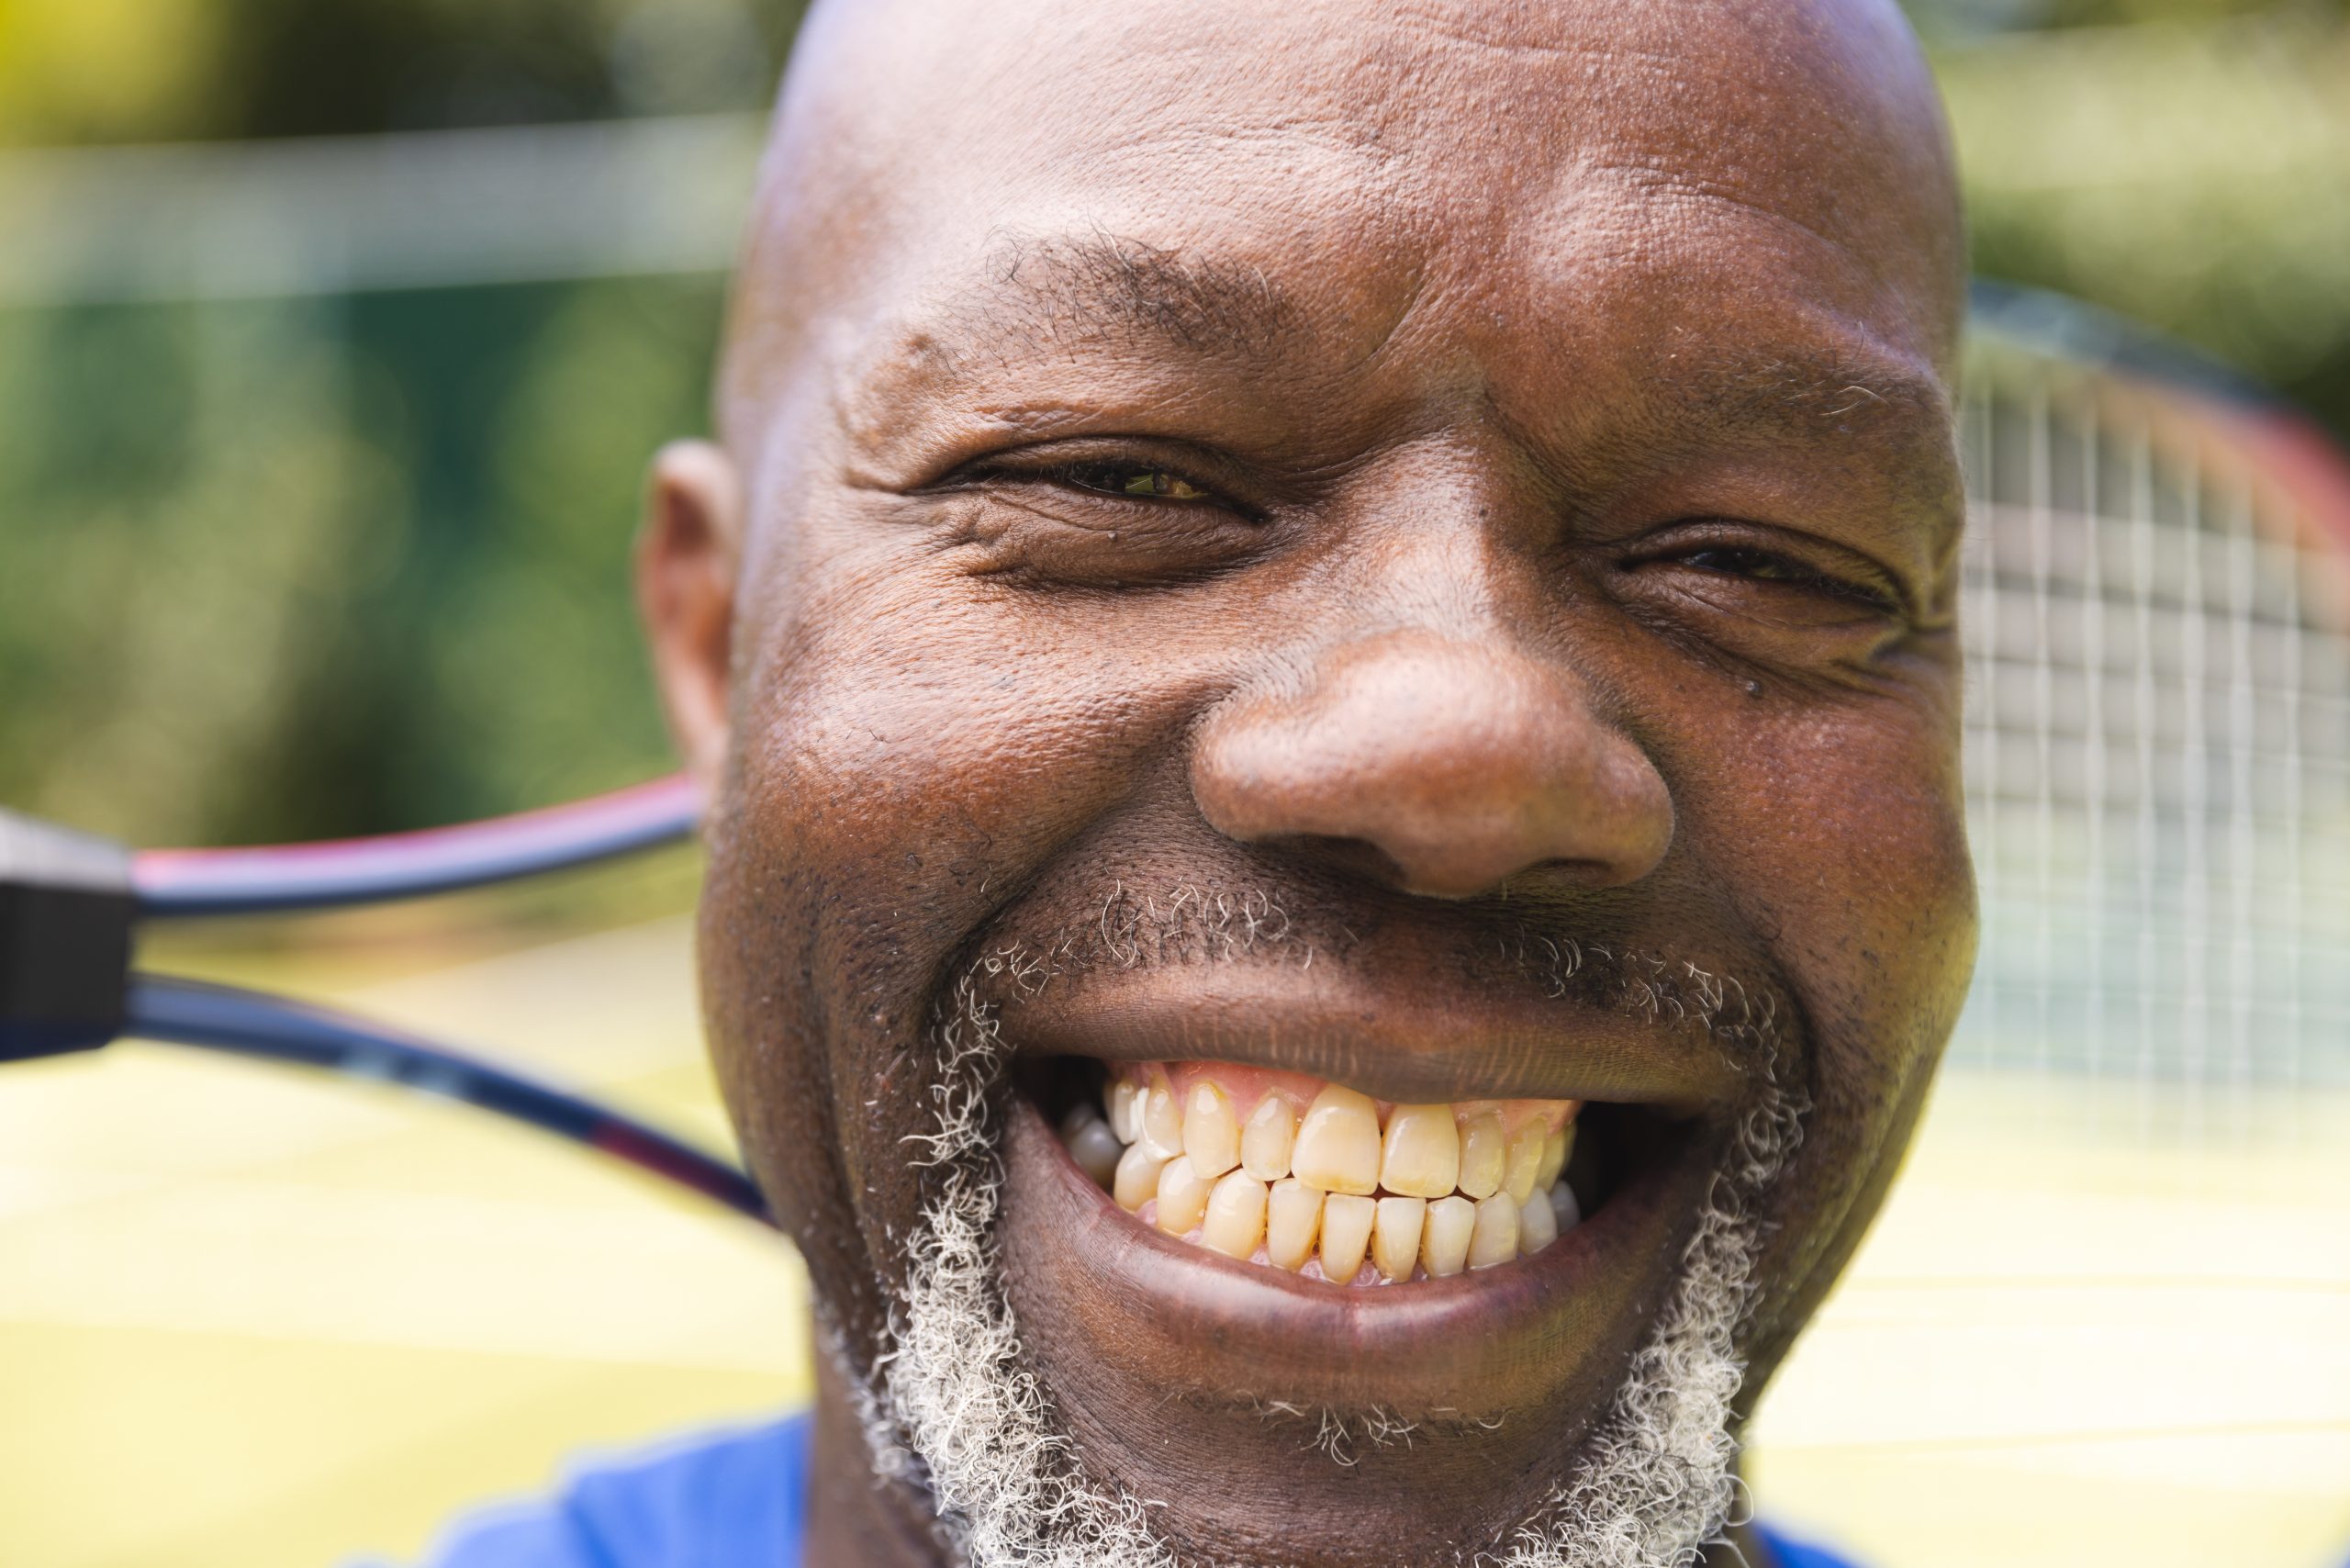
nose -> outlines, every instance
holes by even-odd
[[[1643,749],[1599,715],[1574,675],[1522,652],[1415,631],[1397,631],[1337,646],[1316,660],[1302,688],[1283,694],[1237,695],[1210,715],[1192,755],[1192,790],[1203,812],[1218,830],[1240,842],[1340,844],[1383,866],[1405,891],[1458,899],[1492,891],[1515,874],[1541,868],[1580,886],[1612,887],[1633,882],[1657,866],[1671,840],[1674,814],[1667,787]]]

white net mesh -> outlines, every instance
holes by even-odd
[[[2190,396],[2077,367],[1992,335],[1975,345],[1962,420],[1971,510],[1963,610],[1969,672],[1965,767],[1984,917],[1983,954],[1953,1059],[1984,1065],[2126,1075],[2206,1091],[2229,1085],[2350,1083],[2350,639],[2345,639],[2344,544]]]

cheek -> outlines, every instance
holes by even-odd
[[[1947,705],[1910,693],[1820,706],[1806,713],[1774,712],[1762,701],[1715,732],[1731,737],[1696,774],[1684,811],[1694,846],[1796,983],[1823,1053],[1831,1047],[1844,1058],[1835,1065],[1863,1077],[1900,1076],[1923,1040],[1938,1044],[1954,1022],[1973,963],[1975,915],[1954,723]]]
[[[1779,1201],[1785,1217],[1765,1271],[1774,1299],[1763,1317],[1796,1323],[1829,1283],[1858,1244],[1896,1164],[1965,994],[1975,951],[1975,909],[1953,732],[1931,708],[1848,711],[1832,722],[1762,720],[1742,730],[1737,756],[1704,792],[1707,867],[1740,904],[1740,920],[1764,941],[1805,1012],[1804,1087],[1811,1102],[1803,1144]]]
[[[977,933],[1071,842],[1147,781],[1180,720],[1180,697],[1146,700],[1142,672],[1114,653],[1053,635],[959,581],[944,583],[901,560],[890,574],[835,568],[767,595],[744,648],[745,690],[757,695],[738,711],[724,841],[714,846],[703,926],[704,970],[715,1057],[759,1172],[818,1252],[861,1238],[863,1257],[842,1255],[837,1274],[809,1259],[821,1288],[855,1294],[889,1276],[921,1195],[905,1139],[930,1129],[934,1017]]]
[[[945,598],[912,584],[811,606],[800,631],[782,643],[756,678],[765,696],[743,741],[744,789],[759,811],[801,826],[796,855],[835,879],[828,918],[883,905],[932,929],[942,919],[968,932],[977,912],[1004,901],[1012,881],[1128,790],[1163,727],[1140,693],[1140,671],[1115,648],[1078,648],[1027,632],[1016,612],[999,605]]]
[[[1131,798],[1185,777],[1181,747],[1192,719],[1215,694],[1237,647],[1254,646],[1261,631],[1222,589],[1120,594],[1032,590],[968,572],[905,519],[878,503],[812,522],[796,558],[773,564],[745,648],[744,687],[758,696],[741,722],[738,783],[757,811],[800,826],[797,853],[834,880],[826,919],[884,904],[922,924],[925,947],[943,932],[958,942],[1016,892],[1018,879]]]

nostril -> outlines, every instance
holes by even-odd
[[[1578,857],[1562,857],[1519,865],[1496,875],[1488,864],[1445,862],[1432,863],[1416,874],[1405,870],[1396,883],[1403,890],[1423,897],[1459,900],[1488,896],[1537,885],[1554,889],[1598,889],[1616,886],[1628,879],[1613,862]]]
[[[1494,894],[1510,884],[1529,879],[1591,888],[1614,886],[1630,879],[1614,859],[1570,854],[1543,856],[1535,851],[1538,836],[1504,825],[1471,823],[1446,833],[1397,832],[1390,835],[1389,851],[1401,872],[1399,886],[1405,891],[1426,897],[1460,900]]]

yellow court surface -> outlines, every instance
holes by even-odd
[[[0,1568],[317,1568],[370,1558],[411,1561],[464,1504],[542,1488],[576,1457],[789,1406],[808,1390],[801,1274],[787,1249],[754,1226],[535,1135],[410,1096],[155,1047],[0,1069]],[[1765,1404],[1750,1474],[1768,1513],[1888,1568],[2128,1564],[2134,1568],[2334,1568],[2350,1551],[2350,1095],[2242,1090],[2220,1105],[2109,1081],[1952,1072],[1884,1220]],[[697,1046],[685,921],[671,919],[357,984],[274,973],[273,980],[571,1078],[715,1144],[725,1133]]]

